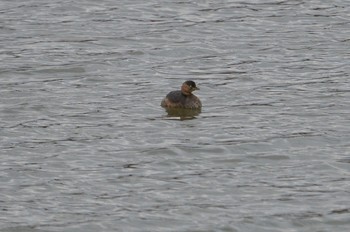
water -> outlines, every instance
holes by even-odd
[[[71,1],[67,0],[45,1],[35,0],[23,1],[1,0],[0,5],[0,110],[1,155],[0,178],[0,230],[8,232],[23,231],[39,232],[66,231],[347,231],[350,226],[350,104],[350,51],[350,1],[293,0],[209,1]],[[189,120],[169,116],[159,105],[168,91],[177,90],[186,79],[193,79],[201,89],[196,93],[203,103],[202,113]]]

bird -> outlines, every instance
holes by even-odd
[[[194,91],[199,89],[194,81],[188,80],[182,84],[181,89],[181,90],[172,91],[168,93],[161,103],[161,106],[165,108],[174,108],[193,109],[197,109],[195,110],[201,109],[202,105],[202,104],[199,98],[192,93]]]

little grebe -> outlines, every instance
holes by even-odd
[[[165,98],[161,101],[161,106],[165,108],[176,108],[195,109],[201,109],[202,105],[201,102],[198,97],[191,93],[195,90],[199,90],[199,89],[193,81],[187,81],[182,84],[181,89],[182,90],[173,91],[167,94]]]

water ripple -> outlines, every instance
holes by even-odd
[[[346,231],[349,226],[349,152],[349,64],[349,3],[345,1],[272,1],[268,0],[234,1],[129,1],[77,2],[58,0],[44,3],[38,0],[30,0],[25,2],[5,1],[0,8],[0,86],[0,120],[2,163],[0,168],[1,198],[0,231],[249,231]],[[203,104],[202,112],[192,115],[172,115],[160,107],[160,101],[170,91],[179,89],[182,81],[194,79],[201,89],[197,93]]]

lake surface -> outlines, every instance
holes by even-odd
[[[1,0],[0,5],[0,146],[1,150],[0,181],[0,230],[5,232],[100,231],[220,231],[244,232],[313,231],[348,231],[350,225],[350,1],[294,0],[205,1],[107,0],[100,1],[42,0],[15,1]],[[204,104],[200,115],[185,118],[167,114],[160,106],[161,99],[170,91],[178,89],[185,80],[194,80],[201,89],[195,93]]]

